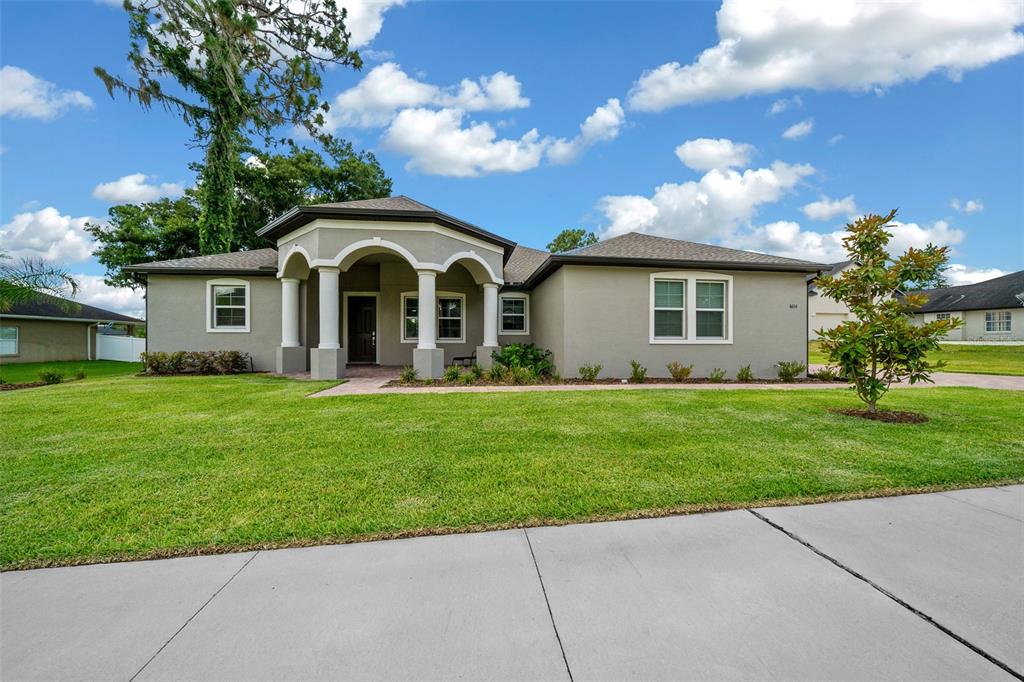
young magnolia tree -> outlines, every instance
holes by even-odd
[[[843,242],[853,266],[836,276],[823,276],[816,281],[821,294],[846,305],[855,318],[832,329],[819,331],[821,346],[828,356],[831,364],[836,365],[871,413],[877,412],[877,404],[894,382],[908,380],[911,384],[930,380],[931,372],[944,366],[943,362],[928,362],[927,353],[938,349],[940,338],[963,323],[959,319],[941,320],[914,325],[913,312],[927,301],[927,296],[919,293],[903,293],[923,282],[934,281],[948,259],[948,248],[929,245],[922,249],[910,248],[898,258],[891,257],[886,248],[893,236],[886,228],[897,214],[895,209],[885,216],[868,214],[847,225],[848,235]]]

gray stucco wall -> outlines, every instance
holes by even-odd
[[[974,310],[950,313],[952,317],[959,317],[964,321],[964,325],[946,335],[944,339],[950,341],[1024,341],[1024,308],[1003,308],[988,311],[982,310]],[[1011,332],[986,332],[986,312],[1002,312],[1003,310],[1011,313]],[[915,323],[920,324],[937,320],[936,313],[916,313],[915,318]]]
[[[8,364],[33,362],[87,360],[87,329],[90,334],[91,352],[95,357],[95,330],[89,328],[95,323],[87,322],[21,319],[0,316],[0,323],[4,326],[13,326],[19,328],[19,351],[17,355],[0,355],[0,363]]]
[[[557,274],[540,285],[535,292],[534,318],[537,344],[551,349],[562,376],[578,376],[577,368],[584,363],[603,364],[602,376],[628,377],[633,358],[646,366],[650,377],[669,376],[665,365],[672,360],[694,365],[693,376],[704,377],[715,367],[724,368],[731,379],[742,365],[750,364],[756,377],[776,377],[775,363],[781,360],[806,361],[806,283],[804,274],[732,271],[716,271],[733,276],[733,343],[716,345],[663,345],[650,343],[650,275],[663,269],[617,267],[563,266],[559,271],[562,281],[556,280]],[[564,318],[559,339],[559,309]],[[559,289],[565,305],[558,306]]]
[[[533,290],[531,297],[531,335],[533,343],[552,352],[552,358],[559,372],[566,376],[576,376],[576,366],[569,370],[565,362],[565,267],[556,271]],[[510,343],[506,339],[499,337],[501,344]]]
[[[249,282],[250,296],[250,332],[207,332],[207,308],[206,291],[209,281],[223,278],[206,276],[164,275],[149,275],[147,290],[148,322],[148,350],[168,352],[179,351],[235,350],[250,353],[256,370],[274,371],[276,348],[280,345],[281,317],[281,284],[275,277],[232,277]]]

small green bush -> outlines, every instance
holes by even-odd
[[[631,368],[630,379],[629,379],[631,383],[642,383],[646,382],[647,370],[640,362],[631,359],[630,364]]]
[[[144,373],[154,375],[195,374],[230,374],[248,372],[250,368],[250,354],[237,351],[178,351],[173,353],[159,352],[147,352],[140,354],[144,367]]]
[[[510,372],[509,368],[499,363],[495,363],[492,367],[486,374],[486,378],[490,381],[497,383],[504,383],[507,379]]]
[[[685,380],[690,377],[693,368],[693,364],[687,365],[683,365],[676,361],[674,361],[667,364],[666,366],[671,376],[675,381],[680,382]]]
[[[37,375],[41,381],[47,384],[58,384],[63,382],[65,377],[64,373],[56,370],[43,369],[38,371]]]
[[[750,364],[748,364],[743,366],[737,371],[736,376],[736,380],[740,382],[749,383],[754,379]]]
[[[726,372],[724,369],[715,367],[709,374],[708,378],[710,382],[715,383],[720,383],[724,381],[726,376]]]
[[[581,380],[588,382],[594,382],[604,367],[600,364],[583,364],[577,369]]]
[[[538,383],[539,376],[534,368],[525,366],[511,367],[506,381],[513,385],[526,385]]]
[[[778,378],[784,382],[792,382],[805,370],[806,366],[800,362],[794,361],[781,361],[776,364]]]
[[[470,385],[474,384],[477,378],[471,372],[467,371],[460,375],[459,379],[462,383],[466,385]]]
[[[76,380],[81,380],[86,378],[86,373],[83,367],[78,367],[73,375]]]
[[[537,376],[548,376],[554,372],[554,365],[551,359],[551,352],[531,344],[509,344],[496,351],[492,351],[492,358],[494,362],[510,368],[531,367]]]
[[[814,378],[823,381],[841,381],[841,375],[837,367],[826,366],[813,374]]]
[[[448,382],[453,382],[459,380],[461,372],[460,367],[456,365],[450,365],[442,372],[442,380]]]
[[[404,384],[410,384],[415,382],[418,377],[418,371],[412,366],[407,365],[402,368],[399,377],[399,381]]]
[[[469,370],[469,374],[473,377],[474,380],[478,380],[482,378],[484,374],[483,369],[477,364],[475,363],[470,366]]]

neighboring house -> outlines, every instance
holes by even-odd
[[[975,284],[920,291],[928,296],[928,302],[915,312],[915,320],[919,323],[933,321],[937,319],[961,318],[965,324],[946,336],[946,340],[955,341],[973,340],[982,341],[1024,341],[1024,270]]]
[[[819,338],[818,331],[831,329],[848,320],[853,319],[848,307],[843,303],[822,295],[816,284],[818,274],[816,273],[807,277],[808,297],[808,340],[815,340]],[[852,261],[844,261],[830,265],[828,271],[820,274],[831,276],[835,276],[852,266]]]
[[[574,377],[582,363],[600,363],[605,376],[628,377],[631,359],[639,361],[654,375],[666,375],[666,362],[693,363],[696,377],[719,367],[732,374],[749,363],[757,376],[774,376],[776,361],[806,359],[806,276],[828,267],[815,263],[633,233],[559,255],[527,248],[401,195],[391,198],[296,207],[258,231],[277,247],[142,264],[129,268],[147,275],[148,339],[150,351],[234,349],[250,353],[257,369],[291,373],[309,370],[314,378],[340,378],[348,363],[415,366],[421,377],[437,377],[455,358],[473,356],[482,367],[489,367],[493,350],[512,342],[531,342],[550,350],[561,374]]]
[[[128,316],[53,296],[40,294],[33,300],[14,305],[9,311],[0,312],[0,363],[12,363],[72,360],[89,360],[97,358],[97,327],[102,323],[117,323],[129,325],[145,325],[144,321]]]

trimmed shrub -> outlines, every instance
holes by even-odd
[[[83,367],[78,367],[73,375],[76,380],[81,380],[86,378],[86,373]]]
[[[508,371],[507,382],[513,385],[523,385],[534,384],[538,382],[539,376],[534,368],[527,366],[510,367]]]
[[[550,376],[554,371],[554,365],[551,359],[551,352],[531,344],[514,344],[503,346],[500,350],[491,352],[494,363],[503,365],[509,368],[528,367],[532,369],[537,376]]]
[[[743,366],[737,371],[736,376],[736,380],[740,382],[749,383],[754,379],[750,364],[748,364]]]
[[[461,370],[459,366],[455,365],[450,365],[442,372],[442,380],[448,382],[453,382],[459,380]]]
[[[592,382],[596,380],[603,368],[603,366],[599,364],[583,364],[577,369],[581,380],[588,382]]]
[[[638,361],[632,359],[630,362],[631,370],[629,382],[633,383],[643,383],[646,381],[647,369]]]
[[[195,374],[199,375],[244,373],[250,370],[250,354],[237,351],[178,351],[173,353],[157,352],[146,352],[141,354],[145,374],[155,375]]]
[[[814,378],[823,381],[841,381],[841,376],[839,371],[837,368],[830,366],[826,366],[813,374]]]
[[[710,382],[715,383],[720,383],[724,381],[726,376],[726,372],[724,369],[715,367],[709,374],[708,378]]]
[[[792,382],[805,370],[806,366],[800,362],[794,361],[781,361],[776,364],[778,378],[784,382]]]
[[[693,368],[693,364],[687,365],[683,365],[678,362],[674,361],[667,364],[666,366],[671,376],[675,381],[680,382],[685,380],[690,377]]]
[[[494,364],[491,369],[487,372],[486,377],[489,380],[496,383],[502,383],[506,381],[510,372],[510,369],[504,365],[500,364]]]
[[[418,377],[418,372],[414,367],[407,365],[402,368],[399,377],[400,382],[404,384],[410,384],[416,381]]]
[[[468,374],[475,380],[478,380],[482,378],[484,374],[483,369],[477,364],[475,363],[470,366]]]
[[[65,377],[63,372],[55,370],[42,369],[37,372],[38,379],[46,384],[58,384],[63,382]]]
[[[459,378],[464,385],[470,385],[474,383],[478,379],[470,370],[461,374]]]

